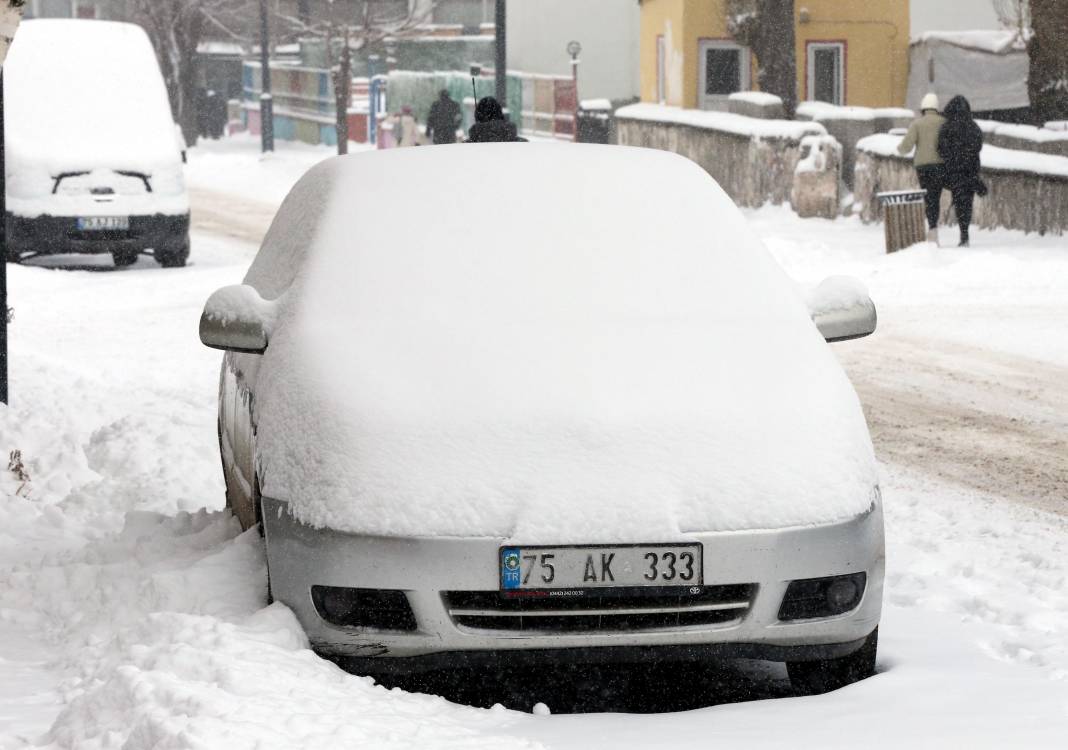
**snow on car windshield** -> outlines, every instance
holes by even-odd
[[[21,24],[4,65],[6,132],[9,158],[16,162],[8,170],[16,173],[20,162],[29,161],[53,174],[91,170],[98,167],[141,171],[158,164],[168,166],[180,161],[176,133],[164,85],[150,41],[141,27],[124,23],[52,19],[27,21]]]
[[[729,198],[702,170],[678,156],[642,149],[517,144],[367,154],[332,160],[315,168],[289,196],[246,280],[270,298],[283,293],[294,253],[307,253],[294,283],[280,300],[284,310],[265,355],[257,388],[260,452],[265,494],[289,502],[294,515],[308,523],[377,534],[480,534],[560,541],[676,538],[687,531],[771,527],[830,522],[868,510],[875,481],[871,446],[854,392],[808,318],[798,292],[767,254]]]

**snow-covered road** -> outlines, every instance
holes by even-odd
[[[239,280],[274,207],[301,171],[325,154],[317,149],[287,149],[261,163],[249,138],[194,149],[189,169],[197,215],[191,267],[164,271],[147,258],[125,271],[81,259],[10,268],[12,406],[0,412],[0,450],[21,450],[29,482],[3,471],[0,481],[0,748],[34,745],[75,748],[414,747],[665,747],[748,744],[756,746],[1062,747],[1068,734],[1068,523],[1064,515],[1068,493],[1068,342],[1068,240],[978,231],[968,252],[920,247],[889,257],[880,254],[881,230],[851,221],[802,221],[779,207],[750,212],[751,221],[789,272],[804,282],[841,272],[862,276],[880,307],[880,333],[837,348],[865,403],[885,475],[888,548],[887,589],[878,676],[827,696],[792,698],[781,666],[743,665],[702,674],[632,672],[598,690],[595,676],[566,676],[583,694],[546,684],[499,684],[502,699],[519,710],[466,708],[436,697],[385,690],[313,656],[286,608],[264,605],[263,559],[257,536],[240,532],[223,511],[214,422],[218,354],[200,347],[195,331],[202,302],[213,289]],[[559,712],[573,705],[604,711],[671,705],[670,692],[679,707],[712,706],[682,713],[530,715],[534,699]]]

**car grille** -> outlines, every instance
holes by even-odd
[[[452,591],[443,593],[444,602],[454,624],[463,629],[515,632],[567,633],[584,632],[629,632],[641,630],[659,630],[730,625],[741,620],[750,606],[756,590],[755,584],[735,584],[702,587],[700,593],[678,592],[647,594],[638,593],[620,595],[614,592],[594,592],[575,597],[517,596],[496,591]]]

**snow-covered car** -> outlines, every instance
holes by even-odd
[[[7,260],[15,262],[37,255],[73,253],[110,253],[116,265],[132,265],[141,253],[149,250],[162,266],[184,266],[189,254],[189,201],[184,180],[182,158],[165,86],[151,43],[141,26],[116,22],[50,19],[23,21],[12,44],[3,71],[6,122]]]
[[[221,372],[219,428],[228,504],[245,528],[262,526],[271,595],[294,610],[315,649],[358,671],[377,673],[513,660],[762,658],[787,662],[791,679],[804,691],[828,690],[873,673],[885,566],[881,501],[871,442],[856,394],[826,342],[867,335],[875,329],[875,309],[865,291],[835,276],[807,299],[771,258],[724,190],[693,162],[663,151],[590,145],[487,144],[367,153],[325,160],[309,171],[288,194],[243,282],[210,296],[199,324],[202,343],[226,351]]]

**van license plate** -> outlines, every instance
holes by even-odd
[[[79,217],[77,220],[77,229],[81,231],[129,230],[129,216],[99,216],[97,217]]]
[[[582,589],[616,587],[701,586],[703,578],[702,549],[700,543],[635,545],[523,546],[501,547],[499,553],[501,590],[550,589]]]

